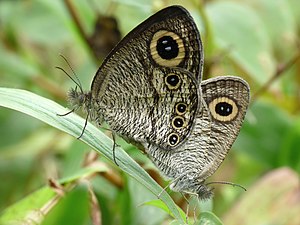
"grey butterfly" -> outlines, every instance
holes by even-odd
[[[108,123],[111,129],[129,141],[143,147],[154,163],[167,178],[173,179],[171,188],[176,191],[198,194],[200,198],[209,198],[212,193],[205,184],[205,180],[214,173],[224,159],[239,132],[249,101],[249,85],[240,78],[231,76],[214,78],[201,82],[203,62],[203,50],[199,32],[192,18],[186,9],[180,6],[170,6],[153,15],[130,32],[112,51],[106,58],[94,77],[90,93],[85,93],[74,90],[70,91],[70,97],[74,104],[84,105],[91,119],[100,124],[104,121]]]
[[[201,106],[201,111],[196,115],[195,126],[188,139],[183,145],[171,151],[166,151],[152,144],[145,144],[145,149],[152,160],[166,178],[173,180],[170,187],[174,191],[196,194],[201,199],[207,199],[211,197],[213,193],[205,184],[205,180],[213,174],[218,168],[226,156],[238,134],[244,118],[249,102],[249,86],[244,80],[238,77],[228,76],[222,76],[206,80],[201,83],[202,95]]]
[[[112,130],[127,140],[136,144],[151,143],[165,150],[172,150],[185,142],[193,128],[196,115],[200,109],[201,91],[199,85],[203,63],[203,52],[199,34],[196,26],[190,14],[183,8],[179,6],[171,6],[158,12],[139,25],[126,36],[111,52],[106,58],[98,70],[92,82],[91,91],[87,93],[73,89],[69,94],[71,103],[75,105],[84,105],[91,119],[102,125],[104,120]],[[184,115],[178,111],[185,109]]]

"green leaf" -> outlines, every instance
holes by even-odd
[[[43,220],[46,214],[57,204],[60,197],[56,193],[52,188],[46,186],[34,192],[11,206],[7,208],[1,213],[0,218],[0,224],[24,224],[26,220],[27,225],[39,223]],[[97,172],[102,172],[108,169],[102,165],[101,166],[97,165],[92,167],[86,167],[81,169],[72,175],[73,176],[66,177],[57,183],[64,184],[68,184],[72,182],[77,181],[85,177],[88,177]]]
[[[220,219],[215,215],[211,212],[206,211],[199,213],[199,220],[195,222],[194,219],[195,218],[189,218],[189,224],[192,224],[197,225],[195,224],[204,225],[222,225],[222,223]],[[166,206],[162,201],[158,200],[152,200],[154,201],[149,201],[144,203],[143,205],[148,205],[157,207],[163,210],[168,213],[170,213],[170,212]],[[181,208],[177,207],[180,212],[183,220],[186,220],[186,216],[184,212]],[[174,224],[178,224],[175,222],[171,223]]]
[[[87,224],[87,218],[89,218],[89,208],[90,204],[89,200],[88,185],[84,184],[79,185],[73,190],[61,199],[53,210],[50,211],[41,224],[42,225],[65,224]]]
[[[276,57],[280,60],[285,60],[293,55],[298,51],[297,46],[297,38],[298,40],[296,19],[293,15],[292,8],[286,0],[247,0],[252,7],[256,9],[256,12],[264,23],[264,27],[268,34],[273,46],[275,50]],[[295,8],[300,8],[296,6]]]
[[[172,214],[166,205],[165,203],[160,200],[151,200],[153,201],[149,201],[142,204],[145,205],[154,206],[163,210],[171,216],[173,216]],[[177,206],[178,209],[180,213],[183,220],[186,218],[185,212],[180,208]]]
[[[42,121],[77,138],[81,134],[85,120],[73,113],[66,116],[59,116],[56,114],[64,114],[69,110],[52,101],[27,91],[18,89],[0,88],[0,105],[9,108],[25,113]],[[150,177],[148,173],[139,166],[133,159],[129,157],[127,153],[119,147],[115,148],[116,156],[116,160],[122,170],[142,184],[156,196],[160,195],[160,199],[166,204],[174,216],[180,223],[184,223],[176,206],[172,199],[166,192],[162,192],[163,189]],[[112,150],[113,148],[113,141],[110,139],[92,124],[88,123],[84,133],[80,140],[84,142],[108,159],[113,160]]]
[[[47,202],[51,203],[51,199],[53,199],[56,195],[56,193],[49,187],[45,187],[38,190],[27,197],[20,201],[16,204],[8,208],[1,213],[0,218],[0,224],[7,224],[5,225],[12,224],[23,224],[21,223],[28,220],[32,222],[33,225],[36,221],[36,223],[41,222],[43,218],[42,219],[43,215],[37,210],[45,206]],[[32,223],[27,223],[30,224]]]
[[[294,121],[294,122],[288,130],[284,134],[282,138],[282,145],[280,146],[280,150],[278,156],[278,166],[288,166],[294,169],[299,173],[300,173],[300,158],[298,157],[294,157],[299,155],[300,137],[300,119],[298,119]]]
[[[265,101],[258,101],[253,104],[248,112],[240,134],[235,144],[236,147],[247,154],[258,162],[270,168],[273,168],[277,166],[279,154],[280,149],[283,144],[283,139],[288,132],[290,131],[291,127],[291,120],[289,116],[284,111],[279,109],[274,105]]]
[[[228,50],[230,58],[244,71],[252,77],[258,82],[263,83],[273,74],[276,68],[276,64],[272,54],[272,47],[267,33],[265,30],[262,22],[255,12],[251,8],[236,2],[220,2],[218,1],[207,5],[207,13],[211,23],[215,37],[216,43],[222,48]]]
[[[216,217],[213,213],[209,212],[203,212],[199,214],[200,219],[198,223],[195,224],[204,225],[221,225],[223,224],[218,217]]]

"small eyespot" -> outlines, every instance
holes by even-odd
[[[185,119],[181,116],[175,116],[172,120],[172,127],[176,129],[179,129],[186,126],[185,121]]]
[[[229,98],[225,97],[218,97],[209,103],[209,108],[211,113],[214,118],[215,119],[223,122],[230,121],[234,119],[238,113],[238,108],[235,102]]]
[[[185,58],[186,53],[185,48],[185,44],[184,46],[183,40],[180,36],[173,32],[165,30],[160,30],[155,33],[154,34],[151,40],[150,45],[150,54],[155,63],[156,63],[162,66],[173,67],[175,67],[179,65]]]
[[[175,110],[176,114],[181,115],[183,115],[185,112],[186,114],[187,106],[185,103],[177,103],[175,106]]]
[[[168,74],[165,78],[165,82],[169,89],[177,89],[179,88],[181,83],[181,79],[180,79],[179,75],[172,73]]]
[[[179,138],[178,134],[174,133],[171,133],[168,137],[168,141],[170,146],[174,146],[178,144],[179,142]]]

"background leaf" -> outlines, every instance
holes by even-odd
[[[6,107],[14,109],[30,115],[41,120],[50,125],[70,134],[75,137],[79,137],[83,128],[82,126],[85,122],[83,119],[73,114],[66,116],[58,116],[58,114],[65,114],[66,109],[47,99],[38,96],[29,92],[15,89],[1,88],[0,91],[0,105]],[[120,168],[133,177],[150,190],[154,194],[163,200],[172,212],[176,219],[181,220],[179,213],[171,198],[166,194],[160,186],[156,184],[154,180],[133,160],[121,149],[119,147],[115,149],[116,153],[116,157],[115,159],[118,163]],[[112,152],[113,146],[112,141],[95,127],[88,123],[85,129],[84,134],[81,138],[81,140],[89,145],[107,158],[113,160]]]
[[[118,23],[117,28],[122,37],[146,18],[160,9],[169,5],[178,4],[182,5],[190,11],[200,30],[205,52],[204,78],[229,74],[241,76],[250,83],[252,100],[241,132],[236,142],[219,169],[209,180],[214,181],[228,181],[240,184],[248,189],[248,192],[226,185],[214,185],[214,198],[207,202],[189,201],[192,208],[196,205],[196,214],[200,216],[196,224],[209,213],[227,223],[235,223],[234,219],[243,218],[243,224],[272,224],[290,218],[290,224],[299,224],[299,214],[292,212],[285,212],[287,205],[297,206],[299,191],[292,185],[279,195],[276,191],[283,185],[289,185],[294,182],[295,173],[299,175],[300,169],[299,137],[300,87],[299,41],[300,9],[298,0],[220,0],[216,1],[172,0],[139,1],[129,0],[116,1],[108,0],[74,1],[28,0],[26,1],[0,1],[0,86],[5,87],[23,89],[47,98],[43,105],[29,101],[21,90],[18,107],[25,108],[24,104],[31,104],[38,108],[26,108],[34,113],[38,109],[47,112],[36,116],[69,131],[65,133],[23,113],[3,107],[0,108],[0,179],[6,182],[0,182],[0,203],[1,219],[10,214],[10,219],[25,218],[34,206],[41,207],[52,195],[57,196],[56,189],[45,188],[49,180],[63,181],[61,191],[65,189],[65,203],[61,198],[44,218],[48,223],[65,224],[64,216],[69,218],[73,216],[70,205],[81,205],[77,224],[94,224],[90,215],[95,210],[87,193],[90,189],[96,194],[103,225],[114,224],[178,224],[168,213],[155,206],[142,204],[157,200],[156,194],[160,189],[140,168],[144,168],[151,177],[162,187],[166,187],[167,183],[148,158],[135,147],[117,137],[117,143],[122,147],[117,150],[119,159],[134,165],[132,160],[120,149],[124,149],[141,167],[122,165],[122,168],[137,177],[142,183],[133,178],[111,162],[111,141],[101,132],[95,129],[96,139],[88,134],[84,137],[91,143],[99,139],[98,147],[107,157],[94,153],[88,145],[76,139],[82,128],[84,122],[73,114],[62,118],[53,115],[58,112],[66,112],[67,110],[55,104],[56,110],[46,107],[49,99],[65,106],[67,89],[75,85],[55,66],[63,67],[69,74],[73,73],[59,55],[64,55],[81,81],[85,90],[89,90],[91,81],[104,57],[95,57],[96,49],[89,44],[89,37],[95,33],[107,35],[111,40],[113,35],[96,26],[96,21],[102,17],[113,17]],[[178,193],[170,193],[177,206],[185,211],[188,205],[185,199]],[[27,198],[35,199],[41,203],[24,204]],[[190,209],[188,221],[192,225],[194,216]],[[257,201],[264,203],[264,211],[257,206]],[[269,179],[265,174],[275,174],[276,179]],[[48,190],[42,199],[37,193],[43,193],[44,188]],[[0,100],[3,104],[9,96],[5,93],[5,99],[1,96]],[[69,185],[75,185],[70,191],[66,189]],[[281,173],[282,168],[289,173]],[[105,56],[106,52],[99,52]]]

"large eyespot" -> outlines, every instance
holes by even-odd
[[[235,102],[229,98],[225,97],[218,97],[209,103],[209,108],[213,117],[217,120],[224,122],[233,120],[236,116],[238,113],[238,108]]]
[[[185,57],[185,49],[183,43],[183,41],[176,33],[165,30],[160,30],[155,33],[152,38],[150,45],[150,52],[153,59],[156,63],[162,66],[174,67],[179,65]]]
[[[168,74],[165,78],[165,84],[166,84],[168,88],[172,90],[177,89],[179,88],[181,84],[181,80],[179,76],[179,75],[172,73]]]
[[[179,102],[181,103],[176,103],[175,108],[175,110],[176,114],[180,115],[184,115],[182,114],[186,113],[187,109],[187,104],[183,103]]]
[[[176,58],[178,56],[179,50],[177,42],[170,36],[164,36],[157,40],[157,42],[156,49],[160,57],[167,60]]]
[[[181,116],[175,116],[172,120],[172,127],[176,129],[179,129],[186,126],[185,118]]]
[[[178,144],[179,142],[179,138],[178,134],[174,133],[171,133],[168,137],[168,141],[170,146],[174,146]]]

